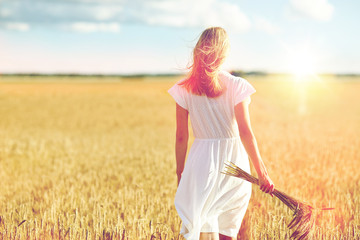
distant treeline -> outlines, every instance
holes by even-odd
[[[26,76],[27,77],[94,77],[98,78],[105,77],[110,77],[131,78],[135,78],[156,77],[166,77],[181,76],[185,74],[178,73],[168,73],[150,74],[146,73],[136,74],[89,74],[67,73],[53,73],[49,74],[39,73],[5,73],[1,74],[0,72],[0,76],[7,76],[22,77]],[[268,74],[268,73],[260,71],[252,71],[248,72],[236,70],[237,71],[230,71],[230,73],[236,76],[244,76],[255,75],[264,76]]]
[[[264,76],[279,75],[290,76],[293,74],[289,73],[269,73],[262,71],[248,71],[250,72],[242,71],[231,71],[230,73],[235,76],[245,77],[248,76]],[[360,75],[360,74],[352,73],[339,73],[335,74],[329,73],[321,73],[317,75],[326,76],[345,77],[359,77]]]
[[[170,77],[183,76],[185,73],[167,73],[151,74],[147,73],[135,74],[91,74],[69,73],[51,73],[47,74],[41,73],[0,73],[0,76],[26,77],[89,77],[100,78],[104,77],[105,78],[111,77],[115,78],[138,79],[150,77]],[[229,72],[235,76],[243,77],[250,76],[258,76],[279,75],[292,75],[289,73],[270,73],[262,71],[248,71],[234,70]],[[330,75],[338,77],[359,77],[360,74],[350,73],[342,73],[338,74],[319,74],[322,75]]]
[[[243,77],[246,76],[265,76],[269,74],[267,72],[259,71],[250,71],[248,72],[236,70],[235,71],[231,71],[230,73],[235,76]]]
[[[159,74],[145,74],[147,73],[141,74],[93,74],[63,73],[55,73],[51,74],[35,73],[0,73],[0,76],[6,76],[25,77],[23,76],[30,77],[97,77],[95,78],[104,77],[114,77],[129,78],[133,78],[154,77],[164,77],[175,76],[182,75],[180,74],[169,73]]]

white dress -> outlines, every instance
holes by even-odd
[[[240,77],[236,77],[225,71],[220,71],[218,77],[226,86],[225,92],[217,98],[212,98],[191,94],[184,88],[177,83],[167,91],[179,105],[188,111],[195,139],[189,152],[175,197],[175,207],[182,221],[181,234],[188,240],[198,240],[201,232],[214,232],[233,237],[237,236],[251,196],[251,184],[243,180],[221,173],[224,169],[224,162],[232,162],[244,170],[250,173],[249,158],[240,138],[234,111],[234,106],[242,101],[256,91],[248,81]]]

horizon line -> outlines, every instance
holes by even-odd
[[[179,76],[186,75],[186,73],[164,72],[153,73],[151,72],[127,73],[87,73],[65,72],[17,72],[0,72],[0,76],[27,76],[31,77],[44,76],[76,76],[99,77],[144,77]],[[228,71],[235,75],[290,75],[294,75],[290,72],[270,72],[258,70],[250,71],[234,70]],[[316,73],[316,75],[324,75],[345,76],[360,76],[360,72],[356,73],[357,72],[322,72],[320,73]]]

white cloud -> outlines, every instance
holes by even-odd
[[[121,7],[115,6],[117,7],[101,7],[95,8],[93,9],[95,18],[100,21],[107,20],[114,18],[116,15],[122,11],[122,7]]]
[[[274,24],[268,20],[262,17],[256,16],[254,19],[254,23],[257,30],[263,31],[269,34],[276,34],[280,32],[282,32],[281,31],[280,27]]]
[[[20,31],[24,32],[29,30],[30,28],[29,24],[21,22],[8,22],[1,24],[5,29],[12,30]]]
[[[251,24],[249,19],[248,18],[241,10],[237,5],[224,2],[218,2],[218,6],[217,7],[213,9],[216,15],[217,10],[218,12],[217,19],[215,19],[214,24],[214,25],[218,24],[227,27],[231,30],[232,30],[240,32],[244,32],[248,30],[250,28]]]
[[[115,33],[120,31],[120,27],[118,23],[101,23],[83,22],[77,22],[71,24],[67,27],[74,31],[86,33],[97,32],[111,32]]]
[[[320,21],[326,21],[330,20],[333,14],[334,10],[334,6],[327,1],[329,0],[290,0],[290,6],[288,6],[288,13],[293,17],[305,17]]]
[[[153,1],[144,6],[150,11],[139,11],[143,13],[140,17],[149,24],[154,25],[161,25],[177,27],[198,27],[221,26],[231,31],[243,32],[249,29],[251,24],[249,19],[241,10],[238,5],[218,0],[200,0],[196,1],[188,0],[178,0],[176,1],[171,0],[167,1]]]
[[[196,27],[221,26],[230,31],[237,32],[246,32],[250,27],[250,21],[237,4],[219,0],[143,0],[69,0],[65,1],[43,0],[35,0],[31,1],[25,0],[4,0],[0,8],[0,22],[22,22],[44,27],[55,26],[55,27],[73,24],[75,29],[80,29],[84,32],[94,31],[100,29],[109,29],[109,31],[117,31],[115,25],[110,24],[115,22],[123,24],[130,23],[174,27]]]
[[[10,9],[6,8],[1,8],[0,11],[0,16],[2,17],[6,17],[11,16],[12,12]]]

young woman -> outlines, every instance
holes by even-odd
[[[274,185],[269,176],[260,155],[255,137],[251,128],[248,108],[251,101],[249,96],[256,91],[253,86],[243,78],[236,77],[227,72],[220,69],[227,55],[229,47],[227,32],[219,27],[213,27],[205,30],[200,37],[193,51],[193,64],[187,77],[177,83],[168,91],[176,102],[176,154],[178,187],[175,198],[175,207],[182,221],[181,233],[187,240],[224,239],[236,239],[240,226],[248,205],[251,194],[251,184],[240,179],[222,174],[225,162],[231,162],[250,173],[250,169],[248,157],[250,157],[259,177],[261,190],[272,195]],[[190,150],[185,164],[188,140],[188,116],[190,116],[193,133],[195,138]]]

